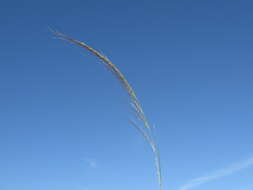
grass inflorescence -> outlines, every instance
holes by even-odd
[[[152,126],[147,119],[140,103],[138,99],[134,90],[125,77],[121,72],[108,58],[98,51],[94,49],[85,43],[82,42],[71,38],[59,32],[55,31],[52,30],[52,33],[59,38],[65,40],[81,47],[87,50],[100,59],[105,66],[111,71],[122,85],[127,92],[130,98],[132,107],[135,113],[136,113],[136,117],[141,121],[140,125],[135,122],[136,121],[131,121],[131,123],[139,132],[145,139],[150,146],[152,151],[154,154],[155,161],[156,171],[159,187],[160,190],[164,189],[163,188],[160,159],[160,155],[157,144],[154,138],[153,133],[153,128]]]

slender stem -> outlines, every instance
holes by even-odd
[[[136,123],[132,121],[132,125],[136,128],[145,139],[150,146],[154,154],[156,171],[159,187],[160,190],[163,190],[163,184],[161,171],[160,154],[156,143],[154,138],[152,134],[152,127],[146,117],[143,110],[141,105],[133,89],[127,80],[118,68],[105,56],[103,54],[84,43],[77,40],[75,40],[61,33],[54,31],[51,30],[53,34],[60,38],[61,39],[65,40],[81,47],[87,50],[100,59],[106,67],[110,68],[109,69],[115,76],[126,90],[131,100],[131,104],[133,108],[136,113],[137,118],[141,121],[142,125],[140,126],[136,124]]]

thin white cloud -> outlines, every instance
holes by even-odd
[[[87,158],[84,160],[88,165],[89,167],[93,168],[97,168],[98,167],[97,162],[93,159]]]
[[[196,178],[191,180],[187,183],[183,185],[178,189],[181,190],[186,190],[191,189],[202,184],[206,183],[219,178],[233,174],[236,172],[238,172],[240,170],[245,169],[251,166],[253,166],[253,156],[248,159],[241,162],[236,163],[227,168],[216,171],[209,175]]]

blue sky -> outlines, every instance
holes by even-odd
[[[156,126],[156,138],[160,147],[165,190],[186,190],[190,189],[203,190],[223,189],[238,190],[252,190],[253,162],[252,140],[253,126],[253,89],[252,42],[253,24],[252,1],[247,0],[239,1],[199,1],[174,0],[170,1],[118,1],[114,0],[102,1],[81,0],[65,1],[25,1],[6,1],[1,4],[0,11],[0,52],[0,116],[0,190],[56,190],[93,190],[110,189],[135,190],[144,189],[149,190],[158,189],[152,154],[148,146],[143,139],[129,123],[132,116],[128,97],[115,79],[94,56],[73,45],[55,38],[49,31],[50,27],[87,43],[105,54],[120,68],[134,88],[150,121]]]

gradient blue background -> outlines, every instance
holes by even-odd
[[[189,180],[206,174],[252,156],[253,132],[253,74],[253,45],[253,24],[252,1],[217,0],[207,1],[194,0],[150,1],[152,0],[126,1],[113,0],[103,1],[82,0],[64,1],[9,1],[1,2],[0,13],[0,130],[0,190],[104,190],[138,190],[142,189],[151,190],[157,189],[157,185],[152,154],[148,146],[127,120],[132,117],[127,96],[119,84],[97,59],[85,51],[66,42],[56,39],[49,31],[48,26],[87,43],[103,52],[121,69],[135,89],[151,122],[156,126],[156,136],[160,147],[165,190],[176,190]],[[231,175],[194,188],[198,190],[252,190],[253,166]]]

